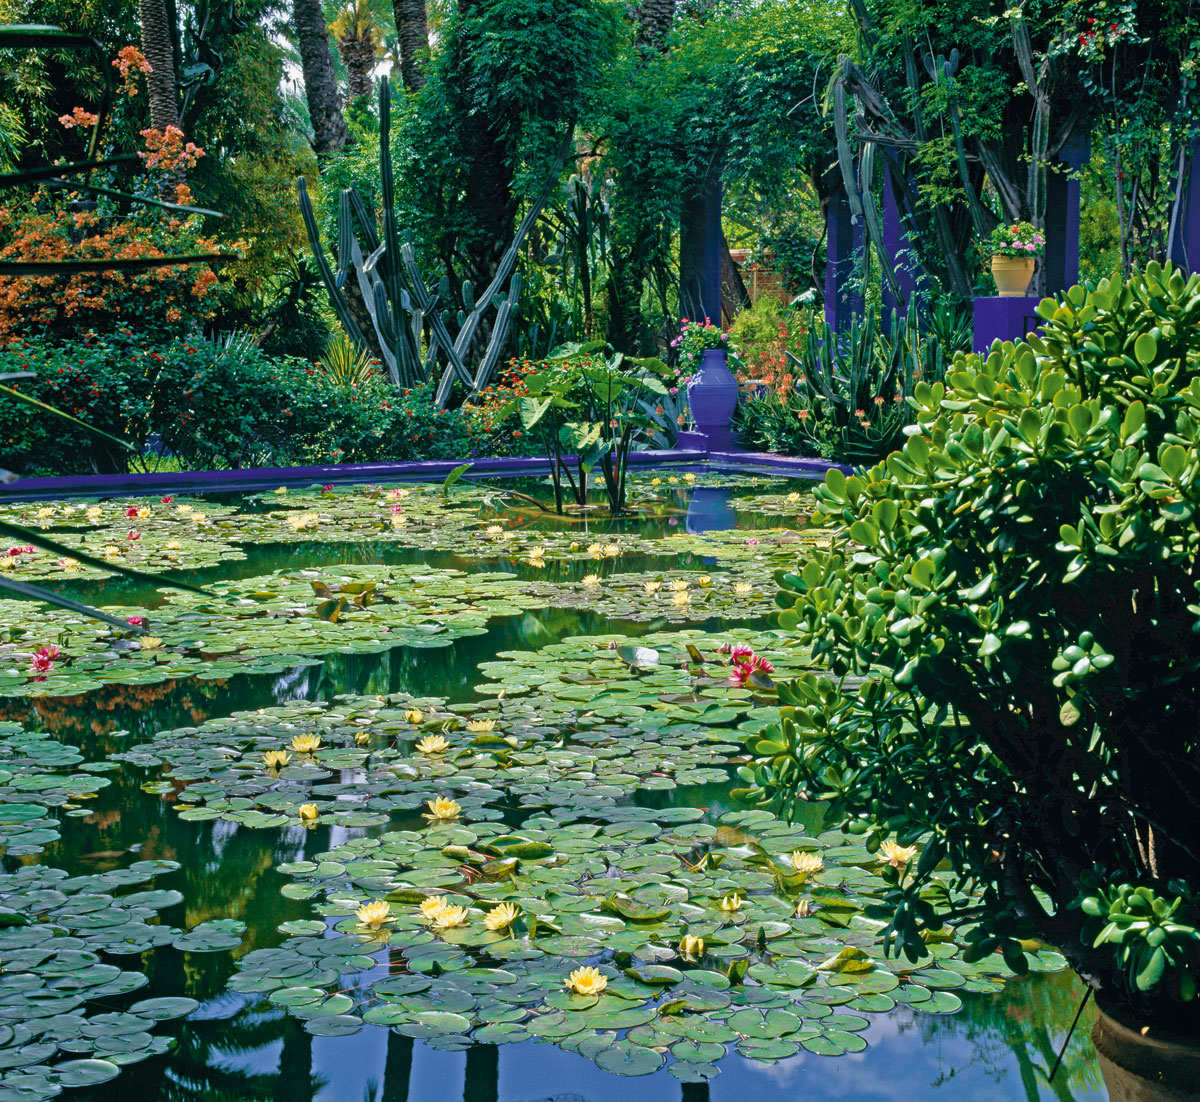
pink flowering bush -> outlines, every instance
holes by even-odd
[[[993,230],[991,238],[991,256],[1025,258],[1033,258],[1043,254],[1045,247],[1045,235],[1029,222],[1015,222],[1008,224],[1002,224]]]

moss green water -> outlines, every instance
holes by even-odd
[[[234,650],[188,651],[197,615],[174,597],[27,562],[84,599],[145,611],[166,642],[146,655],[86,639],[87,679],[67,665],[62,696],[18,665],[20,691],[5,700],[3,716],[79,751],[51,754],[12,731],[6,804],[37,812],[6,827],[8,872],[26,877],[59,868],[69,890],[10,881],[0,892],[45,912],[49,923],[0,931],[0,1020],[28,1016],[34,975],[55,1027],[27,1037],[0,1035],[0,1099],[47,1097],[61,1079],[70,1097],[102,1099],[492,1099],[788,1096],[802,1085],[833,1098],[1103,1098],[1082,1030],[1052,1085],[1045,1074],[1077,1006],[1078,986],[1065,971],[1005,981],[1002,968],[964,969],[952,945],[935,946],[920,968],[899,970],[880,957],[860,909],[877,884],[869,854],[812,820],[803,831],[732,807],[724,778],[742,732],[766,721],[771,701],[730,683],[720,643],[746,642],[771,658],[780,676],[804,663],[764,629],[769,568],[802,552],[792,487],[741,485],[733,490],[757,509],[736,511],[758,534],[687,532],[689,487],[646,487],[652,520],[568,526],[513,511],[473,490],[459,503],[404,504],[407,524],[379,533],[379,517],[395,516],[387,493],[293,495],[292,515],[319,514],[293,528],[276,501],[222,502],[220,543],[231,561],[207,561],[212,548],[161,537],[155,556],[183,555],[194,580],[242,584],[279,571],[406,567],[460,574],[423,609],[406,573],[389,579],[404,610],[349,607],[342,645],[307,650],[300,632],[316,623],[314,595],[277,646],[260,638],[244,656],[226,606],[217,619]],[[452,600],[463,622],[458,636],[381,646],[377,628],[417,629]],[[599,996],[568,995],[562,976],[594,962],[608,980]],[[429,896],[463,908],[462,922],[438,928],[419,913]],[[381,935],[362,928],[353,911],[373,899],[391,900]],[[29,651],[48,621],[25,613],[11,656]],[[459,815],[438,825],[421,816],[435,795],[456,800]],[[517,908],[513,926],[492,931],[484,920],[501,901]],[[92,958],[35,960],[51,941]],[[799,876],[792,853],[819,855],[824,868]],[[447,739],[446,750],[422,754],[415,743],[429,734]],[[683,935],[705,939],[703,953],[680,956]],[[294,737],[321,735],[313,752],[290,751]],[[292,754],[278,770],[263,767],[264,751]],[[12,965],[2,939],[30,941]],[[118,531],[135,504],[120,503],[109,526]]]

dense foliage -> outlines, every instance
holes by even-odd
[[[778,624],[795,632],[828,666],[828,674],[806,676],[780,696],[787,704],[775,733],[756,741],[750,795],[787,806],[798,796],[824,799],[876,843],[893,831],[905,842],[925,840],[920,860],[897,873],[887,909],[896,949],[910,955],[946,924],[970,927],[977,957],[998,947],[1016,967],[1026,937],[1051,939],[1102,993],[1164,1015],[1171,1000],[1194,1001],[1200,954],[1200,862],[1193,841],[1200,777],[1200,614],[1196,581],[1200,568],[1200,277],[1152,265],[1144,275],[1042,303],[1043,336],[958,358],[945,382],[915,387],[916,429],[900,452],[850,478],[833,471],[818,492],[821,512],[839,527],[834,546],[780,579]],[[936,887],[930,876],[944,859],[959,873],[959,887],[983,885],[982,905]]]

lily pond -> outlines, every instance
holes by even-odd
[[[791,824],[730,796],[745,742],[776,719],[770,684],[806,668],[806,655],[768,626],[774,574],[831,536],[808,519],[813,501],[803,482],[696,470],[636,475],[631,518],[553,517],[528,501],[546,488],[524,481],[294,489],[252,494],[7,503],[0,519],[42,530],[64,553],[12,547],[0,569],[106,611],[113,624],[21,599],[0,603],[0,1100],[337,1102],[729,1099],[814,1093],[828,1100],[1104,1099],[1083,1015],[1050,1082],[1083,992],[1058,953],[1042,947],[1028,977],[1012,977],[1000,958],[967,965],[950,934],[917,963],[885,957],[864,909],[883,891],[882,866],[906,854],[873,853],[823,820],[819,805]],[[205,592],[156,588],[73,559],[70,550],[188,582]]]

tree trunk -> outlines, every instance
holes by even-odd
[[[320,0],[293,0],[293,22],[301,56],[305,93],[314,134],[313,145],[318,156],[341,150],[346,144],[347,132],[338,97],[334,67],[326,24]]]
[[[375,65],[375,44],[371,35],[358,29],[352,29],[338,39],[338,48],[343,63],[347,71],[347,91],[346,98],[347,104],[359,97],[370,96],[373,86],[373,73]]]
[[[429,52],[428,30],[425,0],[392,0],[393,14],[399,38],[401,75],[404,87],[409,92],[419,91],[425,84],[424,68]]]
[[[139,0],[139,15],[141,24],[142,50],[152,70],[147,77],[151,126],[164,135],[170,126],[178,128],[180,123],[173,49],[173,36],[164,0]]]
[[[666,38],[673,23],[675,11],[675,0],[643,0],[636,8],[637,25],[636,40],[638,45],[661,51],[666,49]]]

